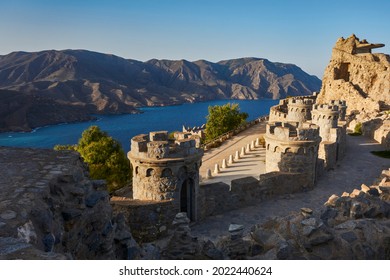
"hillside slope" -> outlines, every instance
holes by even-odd
[[[134,113],[139,106],[162,106],[219,99],[248,99],[271,98],[276,99],[290,96],[310,94],[320,89],[321,82],[317,77],[309,75],[295,65],[271,62],[265,59],[247,58],[228,60],[215,63],[203,60],[192,62],[181,60],[176,61],[155,59],[144,62],[83,50],[67,50],[59,51],[52,50],[32,53],[22,52],[15,52],[0,57],[0,90],[7,90],[8,94],[0,93],[0,107],[9,109],[11,100],[19,104],[32,98],[37,106],[42,102],[51,102],[68,109],[60,111],[62,117],[56,117],[53,111],[53,118],[43,118],[32,113],[23,121],[9,115],[13,112],[1,111],[2,115],[14,120],[13,125],[3,124],[0,130],[27,130],[44,123],[32,122],[28,118],[43,119],[50,123],[57,123],[61,120],[68,121],[85,118],[91,113],[102,114]],[[75,118],[75,112],[81,108],[81,112]],[[11,99],[10,91],[17,92]]]

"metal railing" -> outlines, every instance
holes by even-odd
[[[245,130],[253,126],[254,125],[259,123],[263,121],[267,121],[269,117],[268,115],[264,115],[257,118],[251,121],[245,123],[245,124],[218,136],[213,139],[206,142],[201,145],[201,148],[205,151],[218,146],[222,144],[225,141]]]

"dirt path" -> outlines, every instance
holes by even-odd
[[[372,155],[369,151],[378,150],[384,150],[385,148],[376,142],[362,136],[356,137],[347,136],[347,150],[345,158],[338,163],[338,167],[328,172],[318,179],[317,184],[311,192],[288,195],[273,200],[260,202],[258,205],[228,212],[222,215],[212,216],[192,226],[192,234],[196,236],[208,238],[214,240],[221,235],[227,235],[229,224],[234,223],[245,225],[245,231],[249,232],[252,225],[266,221],[269,217],[285,215],[292,211],[298,211],[303,207],[316,208],[322,205],[333,194],[341,195],[344,191],[349,192],[356,188],[360,189],[361,184],[371,185],[380,175],[381,171],[390,167],[390,160]]]

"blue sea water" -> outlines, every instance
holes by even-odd
[[[0,133],[0,146],[30,147],[39,148],[52,148],[57,144],[76,144],[82,133],[85,129],[92,125],[97,125],[111,136],[121,142],[122,146],[126,152],[130,149],[130,139],[137,134],[146,133],[153,131],[165,130],[170,131],[181,131],[183,125],[192,127],[201,125],[205,123],[208,112],[208,106],[221,105],[231,102],[238,103],[242,112],[247,112],[249,116],[248,120],[252,120],[259,116],[265,115],[269,113],[269,108],[278,103],[278,100],[263,100],[221,100],[173,106],[159,107],[147,107],[141,108],[143,114],[131,114],[103,116],[98,116],[99,120],[85,122],[66,124],[53,125],[36,129],[32,132],[16,133]]]

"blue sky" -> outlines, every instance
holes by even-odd
[[[331,49],[339,36],[349,37],[353,32],[360,38],[375,43],[385,43],[386,47],[377,51],[390,53],[390,0],[353,1],[347,0],[284,0],[220,0],[116,0],[62,0],[5,0],[0,2],[0,54],[6,54],[16,50],[33,51],[52,49],[86,49],[144,61],[155,58],[198,60],[204,59],[216,62],[220,60],[242,57],[255,57],[266,58],[272,61],[297,64],[304,70],[321,78],[331,54]]]

